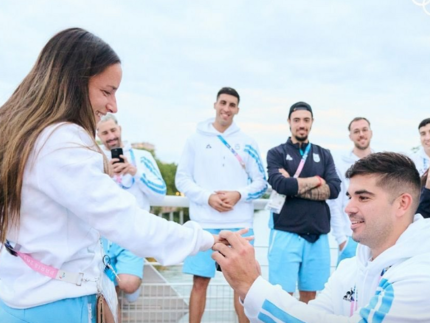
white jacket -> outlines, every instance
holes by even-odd
[[[149,211],[151,203],[157,203],[162,201],[166,194],[166,185],[162,177],[156,162],[150,153],[144,150],[132,149],[131,144],[125,143],[123,148],[123,152],[129,163],[133,164],[137,169],[136,175],[132,176],[128,174],[119,177],[120,187],[126,190],[130,193],[134,195],[140,207],[148,211]],[[111,151],[102,146],[102,149],[109,160],[111,159]]]
[[[178,166],[176,177],[176,187],[187,196],[190,201],[190,215],[191,219],[198,222],[204,228],[229,228],[252,227],[254,210],[252,201],[262,196],[267,188],[265,173],[261,160],[256,142],[240,130],[234,122],[224,133],[219,133],[213,126],[214,119],[212,118],[198,124],[196,133],[188,139]],[[209,196],[218,190],[232,190],[239,191],[241,198],[231,211],[225,212],[219,212],[208,205]],[[234,155],[217,136],[221,135],[227,142],[240,156],[245,164],[246,172]]]
[[[345,176],[346,171],[359,159],[351,150],[348,154],[341,156],[341,158],[335,160],[335,164],[337,173],[341,181],[341,188],[339,194],[337,198],[333,200],[327,200],[327,204],[329,205],[330,209],[331,217],[330,221],[331,227],[331,233],[335,238],[338,244],[340,244],[348,239],[346,238],[352,235],[352,231],[350,227],[351,223],[348,216],[344,211],[347,204],[349,200],[346,194],[349,186],[349,180]]]
[[[421,145],[416,153],[412,153],[414,154],[409,154],[409,157],[413,160],[420,175],[420,176],[424,174],[424,173],[430,166],[430,157],[425,153],[424,149]]]
[[[165,264],[179,263],[187,256],[210,248],[214,241],[213,236],[204,231],[195,223],[191,222],[183,227],[150,214],[139,207],[134,197],[119,187],[115,183],[103,170],[103,157],[101,152],[96,152],[92,139],[81,127],[71,124],[61,124],[48,127],[40,135],[28,160],[24,174],[19,228],[8,229],[7,239],[22,246],[21,251],[29,254],[42,263],[74,273],[84,273],[84,279],[94,280],[101,276],[101,247],[99,241],[101,235],[142,257],[150,256]],[[11,255],[3,248],[0,255],[0,299],[12,308],[28,308],[67,298],[78,297],[97,293],[96,282],[85,282],[80,286],[48,278],[34,271],[19,258]]]
[[[430,282],[430,220],[424,218],[420,215],[415,215],[414,221],[400,237],[395,245],[385,251],[374,260],[370,261],[370,251],[368,247],[359,244],[356,257],[347,259],[341,262],[338,268],[332,275],[320,295],[313,301],[306,305],[282,290],[280,286],[273,286],[260,277],[254,283],[246,296],[244,304],[246,313],[251,322],[296,322],[319,323],[356,322],[398,323],[419,322],[430,322],[429,298]]]

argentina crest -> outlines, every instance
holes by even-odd
[[[316,163],[320,162],[320,158],[319,154],[315,153],[313,153],[313,159],[315,163],[316,161]]]

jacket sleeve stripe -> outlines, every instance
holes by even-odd
[[[258,318],[261,322],[268,323],[278,323],[274,320],[269,316],[265,314],[260,312],[258,316]]]
[[[148,159],[144,157],[141,157],[141,161],[151,173],[155,176],[158,181],[158,183],[149,180],[144,173],[143,173],[141,177],[141,181],[149,188],[155,192],[161,194],[165,195],[166,193],[166,185],[157,167],[154,167],[153,163]]]
[[[263,304],[262,308],[274,317],[282,322],[295,323],[304,323],[304,322],[294,317],[282,310],[270,301],[266,300]]]
[[[163,185],[160,185],[148,180],[145,174],[142,174],[141,178],[140,178],[143,183],[149,188],[155,192],[164,195],[166,192],[166,186],[163,181]]]
[[[263,189],[255,193],[249,193],[247,197],[247,200],[256,199],[257,199],[263,195],[267,188],[267,185],[265,185]]]
[[[250,155],[255,161],[258,167],[259,171],[263,174],[264,180],[266,180],[266,177],[263,165],[262,164],[259,155],[253,147],[249,145],[246,145],[244,151]]]
[[[385,317],[388,313],[391,308],[394,298],[394,290],[392,284],[385,279],[382,279],[380,283],[376,293],[370,301],[368,306],[364,308],[360,311],[360,315],[363,317],[360,323],[365,323],[369,322],[376,323],[382,323]],[[376,309],[378,305],[379,305],[379,309]]]
[[[161,174],[159,173],[158,169],[156,169],[150,160],[144,157],[142,157],[141,160],[145,165],[156,177],[161,178]]]

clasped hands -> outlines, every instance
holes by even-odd
[[[254,282],[261,274],[260,266],[255,257],[255,252],[254,248],[249,241],[255,237],[242,237],[242,234],[248,233],[248,229],[242,229],[236,232],[226,231],[221,231],[214,244],[212,258],[219,264],[222,269],[223,274],[229,284],[238,294],[243,301],[250,288]]]
[[[241,198],[241,194],[237,191],[216,191],[215,193],[210,195],[208,202],[210,206],[219,212],[226,212],[232,210],[233,208]]]

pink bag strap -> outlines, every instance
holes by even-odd
[[[24,253],[20,252],[20,245],[16,244],[13,248],[7,239],[4,245],[8,252],[13,256],[21,258],[30,268],[39,273],[50,278],[81,286],[83,281],[84,282],[89,280],[84,279],[84,273],[71,273],[64,270],[53,267],[45,264],[35,259],[31,255]]]

